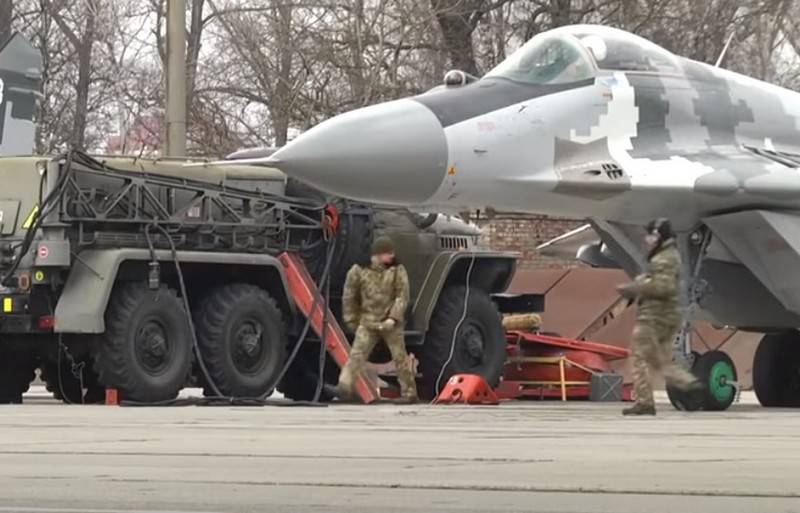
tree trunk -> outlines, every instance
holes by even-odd
[[[351,90],[351,95],[355,104],[360,106],[368,104],[367,87],[365,73],[366,66],[364,58],[364,27],[365,23],[364,14],[364,0],[352,0],[351,18],[347,28],[348,45],[349,47],[352,66],[346,70],[349,79]]]
[[[190,129],[192,118],[192,108],[196,83],[203,28],[203,11],[205,0],[191,0],[191,14],[187,44],[186,75],[187,73],[186,88],[186,127],[187,133],[190,133]]]
[[[431,4],[442,32],[444,50],[450,59],[451,67],[475,75],[479,74],[473,47],[473,38],[474,26],[471,22],[472,17],[483,2],[478,1],[450,0],[431,0]]]
[[[293,57],[292,40],[292,20],[293,8],[290,2],[284,1],[275,2],[274,12],[275,28],[277,36],[278,58],[277,82],[275,86],[275,97],[270,110],[272,117],[273,129],[275,136],[275,144],[280,147],[286,144],[288,140],[288,133],[292,103],[292,91],[291,76]]]
[[[78,59],[78,80],[76,86],[76,95],[75,114],[72,132],[71,145],[76,148],[84,148],[88,114],[89,89],[91,84],[92,64],[92,53],[95,40],[96,22],[96,13],[97,3],[88,1],[84,33],[76,50]]]
[[[571,23],[572,6],[572,0],[551,0],[551,8],[552,28],[555,28],[568,25]]]
[[[11,36],[11,25],[13,14],[13,0],[0,0],[0,46]]]

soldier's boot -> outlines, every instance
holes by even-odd
[[[341,401],[348,402],[352,402],[357,398],[354,390],[355,386],[355,376],[354,376],[351,368],[351,364],[348,363],[342,370],[337,385],[332,390],[334,396]]]
[[[416,395],[405,395],[398,398],[393,399],[392,402],[393,404],[404,405],[411,405],[416,404],[420,401]]]
[[[416,361],[414,356],[406,353],[401,330],[397,330],[387,335],[385,339],[390,350],[394,362],[401,391],[401,397],[393,401],[396,404],[415,404],[419,401],[418,396],[415,379]]]
[[[635,416],[648,415],[652,416],[656,415],[656,410],[654,405],[640,403],[636,403],[631,407],[627,408],[622,411],[623,416]]]

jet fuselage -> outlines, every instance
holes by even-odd
[[[655,217],[668,216],[679,229],[687,229],[707,215],[746,208],[796,208],[800,200],[800,94],[718,68],[680,58],[638,37],[605,27],[572,26],[542,34],[482,79],[459,87],[445,87],[411,98],[365,108],[328,120],[273,155],[273,162],[290,174],[331,193],[362,200],[407,205],[420,210],[460,212],[474,209],[547,214],[643,224]]]

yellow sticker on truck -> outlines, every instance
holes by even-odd
[[[30,229],[33,223],[34,222],[39,211],[39,207],[37,203],[33,208],[29,214],[26,218],[22,225],[22,229]]]
[[[3,311],[4,313],[8,313],[13,312],[13,298],[9,297],[5,297],[3,300]]]

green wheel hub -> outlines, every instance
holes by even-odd
[[[711,394],[721,403],[725,403],[731,400],[735,392],[734,387],[728,383],[736,381],[736,376],[733,368],[727,361],[719,361],[713,365],[709,377],[708,387]]]

